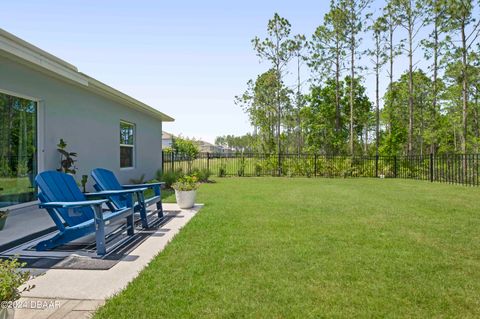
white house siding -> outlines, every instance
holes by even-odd
[[[162,132],[162,124],[160,120],[133,108],[114,101],[74,83],[68,83],[53,76],[0,55],[0,91],[6,93],[23,97],[31,97],[39,100],[38,113],[38,153],[39,171],[56,169],[59,165],[59,155],[55,147],[61,137],[68,143],[68,150],[78,152],[77,172],[76,177],[78,181],[84,173],[89,175],[92,168],[101,167],[109,169],[115,172],[121,182],[128,183],[131,178],[137,178],[144,174],[146,179],[154,178],[156,172],[161,166]],[[135,161],[135,167],[130,169],[120,169],[119,127],[121,119],[136,124]],[[92,182],[90,176],[89,186],[91,190]]]

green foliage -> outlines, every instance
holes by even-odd
[[[36,103],[32,101],[3,93],[0,93],[0,177],[23,177],[33,173],[36,150],[37,129],[36,128],[37,123],[36,118]]]
[[[241,177],[245,175],[245,157],[241,156],[239,160],[239,166],[237,172],[237,176]]]
[[[196,158],[199,152],[198,146],[197,145],[194,140],[185,139],[180,137],[176,137],[173,141],[172,149],[173,149],[175,153],[178,153],[184,155],[189,159],[192,160]]]
[[[199,185],[199,180],[197,176],[193,174],[194,175],[185,175],[179,178],[178,179],[172,186],[174,190],[181,191],[186,191],[197,190],[200,184]]]
[[[385,105],[381,115],[383,121],[387,124],[388,129],[382,140],[380,147],[381,154],[386,155],[395,155],[407,153],[409,116],[408,103],[409,95],[408,85],[409,78],[408,73],[403,73],[399,80],[393,83],[393,87],[389,87],[385,95]],[[416,87],[413,98],[416,106],[414,110],[414,118],[416,123],[421,123],[421,125],[415,129],[413,139],[418,142],[414,144],[414,153],[419,153],[428,154],[432,143],[436,140],[436,144],[444,144],[438,135],[440,125],[443,115],[439,111],[432,108],[432,81],[421,70],[413,73],[413,77]]]
[[[193,161],[197,158],[199,151],[198,145],[194,140],[186,139],[180,137],[176,137],[173,141],[172,147],[177,156],[185,158],[188,162],[188,168],[186,172],[191,173]]]
[[[179,169],[175,171],[170,171],[162,172],[161,170],[157,171],[157,180],[162,181],[160,182],[165,182],[165,187],[167,188],[171,188],[174,183],[185,174],[183,172],[181,169]]]
[[[226,165],[225,163],[221,163],[219,166],[218,171],[218,177],[225,177],[227,173],[226,169]]]
[[[253,152],[256,150],[258,143],[258,136],[255,136],[249,133],[241,136],[228,135],[216,137],[215,141],[215,145],[225,147],[231,150],[237,151],[248,152]]]
[[[62,139],[61,138],[59,142],[57,145],[57,150],[60,154],[60,168],[57,169],[57,171],[69,174],[76,174],[76,169],[75,164],[76,160],[73,158],[77,157],[77,153],[75,152],[70,152],[66,151],[67,143]]]
[[[30,285],[20,290],[19,288],[28,281],[31,277],[30,271],[23,271],[19,268],[26,266],[26,263],[21,263],[15,258],[8,259],[0,259],[0,301],[14,301],[19,299],[22,292],[27,291],[35,287]]]
[[[330,9],[306,45],[302,36],[290,37],[291,27],[289,21],[276,14],[268,23],[266,39],[255,38],[252,42],[256,53],[262,60],[270,62],[270,70],[249,81],[245,93],[236,97],[236,103],[245,110],[254,129],[253,142],[246,147],[239,142],[241,137],[220,138],[217,143],[263,154],[315,152],[321,154],[372,155],[378,150],[380,155],[442,153],[476,153],[480,151],[480,56],[478,12],[478,1],[440,0],[391,0],[372,11],[370,7],[372,0],[330,0]],[[303,58],[315,75],[309,79],[312,85],[308,90],[308,105],[304,106],[299,72],[295,95],[291,89],[294,83],[287,83],[283,71],[294,56],[298,59],[296,67],[299,71],[300,50],[306,46],[310,55]],[[397,69],[397,57],[403,54],[407,59],[407,71],[395,81],[394,76],[405,69]],[[375,92],[366,93],[365,75],[375,74]],[[422,46],[429,70],[424,72],[419,68],[425,65],[415,50]],[[386,92],[379,92],[387,78],[391,79]],[[369,99],[369,95],[375,96],[375,113]],[[363,43],[365,38],[371,38],[371,42]],[[386,63],[390,66],[388,70],[383,70]],[[294,174],[295,168],[288,173]]]
[[[166,154],[170,154],[174,152],[174,149],[171,147],[166,147],[162,149],[162,153],[163,152]]]
[[[263,168],[261,163],[257,161],[258,162],[255,162],[254,166],[255,176],[257,176],[257,177],[262,175]]]
[[[257,130],[256,139],[257,137],[256,145],[259,152],[266,153],[276,152],[279,141],[279,135],[278,128],[279,122],[288,125],[289,115],[291,108],[291,104],[290,97],[291,91],[286,87],[275,69],[272,69],[258,76],[255,82],[249,80],[247,91],[241,96],[236,97],[235,103],[244,109],[248,115],[251,123]]]
[[[86,193],[86,185],[88,181],[88,177],[90,176],[87,175],[82,175],[81,184],[83,192]]]
[[[4,218],[8,217],[9,213],[9,210],[1,211],[0,209],[0,218]]]
[[[348,99],[350,88],[350,78],[346,76],[345,81],[339,81],[340,90],[339,129],[337,127],[337,111],[335,106],[336,96],[336,82],[332,80],[327,81],[324,86],[313,86],[308,101],[308,105],[302,109],[302,114],[303,121],[302,126],[304,131],[305,143],[310,151],[325,154],[344,154],[348,152],[348,142],[349,130],[346,124],[349,122],[350,112]],[[355,82],[354,100],[355,98],[354,118],[357,124],[355,130],[356,138],[361,138],[364,130],[369,124],[372,117],[371,103],[365,93],[365,89],[357,79]]]
[[[210,181],[209,180],[209,179],[212,174],[211,171],[205,168],[199,169],[200,168],[196,168],[192,169],[192,174],[198,177],[199,182],[205,183]]]
[[[130,183],[135,184],[141,184],[145,183],[145,174],[143,174],[138,178],[132,178],[130,179]]]

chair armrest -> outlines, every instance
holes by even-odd
[[[87,206],[102,205],[102,204],[107,202],[109,200],[105,199],[102,199],[98,200],[92,200],[73,202],[54,202],[40,203],[39,206],[41,208],[78,208]]]
[[[165,184],[165,182],[158,182],[156,183],[148,183],[144,184],[126,185],[122,185],[122,187],[126,189],[137,188],[151,188],[155,186],[161,186]]]
[[[109,190],[97,192],[89,193],[85,193],[85,196],[90,197],[94,197],[92,196],[99,197],[105,197],[119,195],[131,194],[139,191],[143,191],[147,189],[148,188],[136,188],[138,189],[124,190]]]

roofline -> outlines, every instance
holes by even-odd
[[[159,119],[164,122],[170,122],[175,120],[173,118],[140,101],[109,86],[83,73],[79,72],[75,66],[35,46],[0,28],[0,53],[6,53],[19,59],[23,62],[26,62],[46,71],[53,73],[58,77],[81,86],[85,87],[110,99],[139,110],[152,116]]]

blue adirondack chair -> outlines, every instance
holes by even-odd
[[[161,198],[161,186],[165,183],[153,183],[129,185],[121,185],[113,172],[103,168],[97,168],[90,172],[96,184],[94,186],[97,191],[126,190],[124,189],[135,190],[137,196],[137,200],[134,204],[134,211],[140,213],[142,223],[142,227],[147,228],[149,227],[147,217],[147,207],[152,204],[156,203],[158,218],[163,217],[163,208]],[[111,209],[120,209],[126,205],[126,201],[117,196],[114,195],[110,197],[111,202],[107,204],[112,206]],[[145,189],[154,189],[154,196],[146,199],[144,193]]]
[[[56,235],[37,244],[35,249],[41,251],[51,249],[67,243],[92,233],[96,233],[96,247],[98,256],[106,254],[105,238],[105,223],[120,218],[126,218],[128,235],[134,235],[133,204],[133,192],[128,190],[120,191],[114,191],[83,194],[78,187],[73,177],[67,174],[55,171],[46,171],[37,175],[35,181],[40,190],[38,197],[40,202],[39,207],[46,209],[56,225],[59,231]],[[127,203],[124,207],[107,212],[103,212],[102,205],[110,200],[105,198],[112,195],[125,197]],[[87,196],[103,197],[105,199],[87,200]]]

